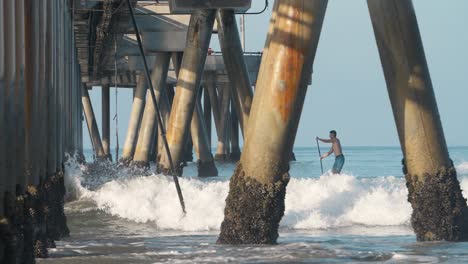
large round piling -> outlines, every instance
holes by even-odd
[[[215,125],[216,132],[217,136],[221,134],[221,116],[219,102],[218,98],[216,84],[217,86],[216,79],[216,73],[214,72],[206,72],[204,77],[208,80],[207,81],[205,85],[205,92],[209,98],[209,101],[212,112]]]
[[[173,84],[166,83],[166,88],[161,90],[162,96],[168,100],[160,100],[160,109],[163,123],[165,128],[166,128],[169,121],[170,113],[174,92],[174,88]],[[158,162],[162,153],[165,152],[164,142],[162,134],[159,129],[157,135],[158,137],[157,142],[158,144],[157,157],[156,161]]]
[[[239,121],[235,107],[233,102],[231,102],[231,111],[230,128],[231,150],[229,154],[229,160],[232,162],[236,162],[240,160],[241,153],[239,143]]]
[[[279,1],[275,11],[279,14],[274,22],[274,28],[268,41],[269,50],[268,55],[261,67],[262,76],[257,82],[257,88],[249,118],[244,149],[239,163],[230,182],[230,190],[226,200],[225,217],[221,227],[218,243],[241,244],[276,243],[279,223],[284,213],[284,201],[289,175],[289,153],[291,153],[308,83],[312,72],[312,66],[327,4],[324,0],[287,0]]]
[[[121,163],[127,164],[132,160],[137,141],[139,128],[141,121],[145,105],[146,95],[146,78],[142,75],[138,75],[137,80],[137,86],[136,84],[133,100],[132,109],[130,114],[130,118],[125,141],[122,152]]]
[[[1,23],[0,28],[0,120],[3,120],[0,123],[0,134],[6,135],[6,125],[3,121],[6,117],[6,100],[5,67],[6,63],[5,58],[5,41],[4,39],[5,35],[4,24],[3,20],[5,17],[4,13],[3,0],[0,0],[0,19]],[[2,147],[0,150],[0,215],[3,219],[4,213],[4,207],[3,203],[4,197],[4,193],[6,190],[6,164],[5,160],[6,158],[6,148]],[[0,146],[5,146],[6,142],[6,137],[0,137]]]
[[[152,139],[156,136],[155,129],[157,122],[156,112],[151,96],[147,95],[146,98],[146,102],[142,120],[137,143],[132,164],[143,167],[149,167],[149,156],[152,145]],[[161,92],[161,90],[166,88],[166,82],[170,60],[170,53],[165,52],[155,53],[155,63],[151,75],[151,81],[153,85],[156,98],[158,103],[162,100],[168,101],[166,94]]]
[[[208,141],[210,152],[212,147],[211,141],[212,135],[212,110],[209,95],[207,91],[206,84],[205,84],[203,88],[203,114],[207,131]]]
[[[406,176],[408,191],[408,200],[413,208],[411,222],[417,237],[419,241],[446,240],[451,241],[468,240],[468,209],[457,179],[455,169],[449,155],[436,102],[417,21],[412,1],[386,0],[368,0],[368,5],[377,42],[400,142],[404,155],[404,172]]]
[[[6,160],[6,170],[5,175],[7,175],[6,188],[8,194],[14,196],[15,192],[16,179],[17,175],[16,165],[17,161],[15,160],[16,152],[14,129],[16,122],[14,119],[15,113],[15,97],[16,75],[16,60],[15,17],[15,1],[11,0],[4,0],[4,13],[3,22],[4,26],[5,58],[5,95],[6,105],[5,112],[6,118],[1,122],[5,122],[6,132],[3,136],[7,137],[5,148],[8,149],[8,155],[5,156]],[[5,205],[6,209],[9,205]]]
[[[177,175],[181,175],[182,171],[183,151],[186,145],[188,137],[190,122],[193,116],[193,113],[207,54],[212,33],[216,10],[196,10],[191,16],[187,34],[187,41],[186,46],[182,60],[181,69],[178,78],[176,93],[172,107],[167,133],[167,137],[170,150]],[[159,171],[166,173],[171,169],[167,155],[163,152],[158,168]]]
[[[219,84],[218,94],[220,104],[219,111],[219,126],[218,137],[217,148],[215,156],[215,160],[220,161],[228,161],[229,155],[229,135],[231,123],[230,122],[230,110],[231,94],[230,83]]]
[[[58,89],[55,77],[58,73],[56,71],[58,69],[54,61],[56,53],[55,49],[54,28],[54,22],[55,16],[51,14],[47,16],[47,29],[46,33],[47,41],[46,45],[47,49],[46,61],[47,75],[47,125],[48,123],[47,131],[47,169],[50,174],[55,174],[57,171],[57,151],[56,153],[57,145],[56,137],[57,126],[56,113],[57,109],[56,94],[56,89]],[[55,10],[55,5],[52,3],[48,3],[48,10]]]
[[[102,142],[104,153],[105,154],[107,159],[111,159],[110,148],[110,85],[108,84],[102,84],[101,88],[101,92],[102,122]]]
[[[23,253],[28,246],[25,246],[25,238],[28,231],[26,227],[25,214],[24,192],[26,183],[25,160],[25,93],[24,78],[25,56],[25,45],[24,41],[25,27],[25,18],[24,1],[15,1],[15,50],[16,70],[14,111],[15,117],[15,137],[13,138],[16,150],[16,156],[14,157],[16,161],[16,169],[17,173],[16,178],[15,203],[15,223],[14,223],[16,231],[16,262],[26,262],[27,258],[23,258]]]
[[[101,139],[94,114],[93,108],[91,102],[88,91],[88,89],[85,84],[82,84],[82,104],[85,117],[87,124],[88,129],[93,145],[94,150],[97,158],[103,160],[106,156],[102,144]]]
[[[42,1],[0,0],[0,120],[0,144],[2,148],[0,152],[0,190],[1,198],[0,212],[1,246],[0,263],[34,263],[34,254],[39,257],[47,257],[47,247],[53,247],[54,229],[64,226],[63,201],[64,193],[62,163],[63,153],[56,146],[57,131],[65,130],[67,134],[62,143],[70,145],[73,141],[74,111],[78,98],[73,97],[72,88],[72,56],[68,55],[64,62],[63,53],[72,54],[73,48],[69,10],[64,1]],[[55,77],[66,75],[58,87]],[[62,59],[55,55],[58,49],[62,52]],[[62,123],[54,122],[59,115],[63,119]],[[60,162],[60,172],[57,172],[56,162]],[[57,99],[56,93],[59,89],[61,98]],[[61,37],[63,42],[58,42]]]
[[[244,129],[247,124],[253,98],[253,93],[247,69],[244,58],[244,54],[238,30],[234,12],[233,10],[219,10],[217,14],[218,30],[220,44],[226,69],[231,85],[230,84],[232,98],[240,125],[242,132],[244,136]]]
[[[15,145],[17,156],[14,158],[18,161],[17,164],[18,176],[17,183],[23,188],[26,182],[25,177],[25,134],[25,95],[24,78],[25,56],[25,47],[24,36],[25,30],[24,1],[15,1],[15,38],[16,52],[15,56],[16,64],[16,76],[15,99],[16,126],[15,136],[16,140]]]
[[[214,162],[213,156],[209,147],[208,138],[206,127],[203,116],[201,104],[198,98],[195,104],[195,108],[192,119],[191,124],[191,135],[194,148],[197,156],[198,176],[203,177],[217,176],[218,172]]]

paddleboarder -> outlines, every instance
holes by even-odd
[[[345,158],[342,151],[342,147],[340,141],[337,137],[337,134],[335,130],[331,130],[329,134],[330,139],[322,139],[318,137],[315,138],[325,143],[331,143],[332,145],[331,149],[325,154],[320,157],[321,160],[327,157],[333,153],[335,154],[335,161],[332,169],[332,173],[335,174],[339,174],[341,171],[343,167],[345,162]]]

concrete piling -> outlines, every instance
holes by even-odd
[[[16,52],[15,56],[16,64],[15,82],[16,86],[15,89],[15,110],[17,118],[16,119],[15,137],[16,141],[15,144],[17,165],[16,166],[18,171],[17,176],[18,176],[17,183],[23,188],[26,181],[25,166],[24,159],[25,161],[25,99],[24,78],[25,56],[25,46],[24,39],[25,29],[24,18],[25,20],[24,11],[24,1],[15,1],[15,32],[16,30],[15,38]]]
[[[21,193],[21,189],[17,188],[17,184],[23,176],[20,165],[22,161],[20,155],[21,136],[16,134],[19,132],[21,121],[21,114],[19,93],[22,88],[19,69],[21,68],[21,47],[22,43],[18,43],[21,37],[17,31],[16,23],[25,16],[16,19],[17,6],[14,0],[5,0],[4,5],[4,15],[2,24],[6,27],[4,29],[5,55],[5,94],[3,95],[7,101],[4,109],[6,116],[1,122],[5,122],[6,130],[2,136],[6,138],[6,144],[1,147],[8,151],[5,156],[6,162],[6,170],[3,176],[6,177],[3,201],[5,219],[0,227],[2,229],[7,229],[9,237],[3,240],[5,262],[13,263],[21,260],[21,256],[14,252],[23,250],[23,215],[16,210],[22,208],[21,201],[17,198]]]
[[[230,122],[230,110],[231,94],[230,83],[226,84],[220,84],[218,91],[219,91],[219,113],[218,115],[219,119],[219,123],[217,148],[215,156],[215,160],[224,162],[228,161],[229,155],[229,141],[230,143],[229,135],[231,123]]]
[[[83,110],[87,124],[88,129],[93,146],[96,157],[99,160],[104,160],[106,157],[103,147],[100,135],[94,113],[88,90],[85,84],[83,84],[81,89],[82,91],[82,104]]]
[[[218,172],[214,161],[239,161],[231,180],[218,244],[276,244],[279,223],[284,213],[284,199],[289,177],[289,164],[328,0],[276,0],[274,6],[257,82],[257,91],[254,99],[249,76],[252,72],[250,60],[248,69],[233,10],[195,10],[189,23],[184,54],[173,50],[182,50],[178,42],[175,47],[146,47],[148,54],[155,55],[156,62],[149,81],[139,75],[136,83],[131,116],[121,162],[146,167],[157,154],[158,172],[175,174],[174,179],[184,213],[185,209],[177,176],[181,176],[184,162],[192,160],[192,147],[197,155],[199,176],[216,176]],[[82,112],[85,117],[97,160],[110,159],[110,80],[115,80],[115,85],[134,86],[136,74],[141,74],[141,65],[134,62],[133,42],[127,38],[115,38],[115,71],[109,67],[112,60],[107,46],[114,34],[127,34],[125,27],[116,23],[125,8],[104,4],[104,10],[99,10],[102,3],[81,5],[75,1],[0,0],[0,263],[35,263],[34,257],[48,257],[48,248],[55,247],[55,241],[69,235],[64,209],[66,154],[82,153]],[[403,164],[413,212],[411,222],[419,241],[445,240],[450,241],[468,240],[468,209],[446,144],[412,1],[392,0],[367,0],[404,159]],[[142,35],[152,37],[174,35],[177,40],[185,26],[176,15],[170,30],[164,31],[164,20],[156,26],[144,24]],[[176,167],[174,172],[164,149],[152,98],[146,96],[148,84],[153,86],[167,132],[168,147]],[[204,68],[215,19],[218,23],[219,39],[228,80],[224,78],[218,54],[209,57],[210,67]],[[99,132],[87,87],[102,84],[102,139]],[[218,139],[216,158],[211,152],[211,117],[213,113]],[[178,78],[175,95],[171,77],[167,78],[171,58]],[[149,74],[140,35],[136,33],[140,54],[144,59],[145,73]],[[127,0],[135,32],[139,33],[131,3]],[[239,144],[239,127],[245,139],[245,147],[241,155]],[[203,94],[199,90],[204,73]]]
[[[269,54],[260,66],[263,73],[259,78],[246,132],[246,140],[241,158],[230,181],[230,190],[226,200],[225,215],[218,242],[224,244],[269,244],[276,243],[279,223],[284,213],[284,201],[286,189],[289,179],[289,155],[284,153],[291,153],[296,133],[308,83],[312,72],[312,66],[328,1],[320,0],[310,0],[306,1],[292,0],[279,0],[275,12],[281,13],[274,22],[274,27],[268,40]]]
[[[182,164],[186,165],[188,161],[189,162],[193,162],[193,154],[194,144],[193,146],[191,131],[189,131],[190,136],[188,136],[185,148],[183,151]],[[177,78],[178,78],[181,67],[183,55],[183,52],[172,52],[171,58],[175,73]]]
[[[112,156],[110,152],[110,88],[109,84],[102,84],[101,89],[101,95],[102,103],[101,101],[102,113],[102,142],[104,153],[107,159],[111,160]]]
[[[234,100],[232,100],[231,103],[231,117],[230,121],[231,121],[230,125],[231,125],[230,131],[231,131],[230,135],[231,143],[231,150],[229,156],[229,160],[232,162],[238,162],[240,159],[241,153],[239,143],[239,121],[237,116],[237,112],[235,111]]]
[[[233,10],[219,10],[217,14],[218,32],[220,44],[226,69],[231,85],[230,85],[232,97],[232,101],[234,105],[243,135],[248,119],[253,98],[253,92],[244,58],[244,54],[238,30],[234,12]]]
[[[141,167],[149,167],[149,158],[152,145],[152,139],[156,136],[155,131],[155,127],[157,126],[156,111],[152,102],[151,96],[148,93],[146,97],[146,102],[136,147],[132,163],[133,165]],[[164,53],[155,53],[155,64],[151,74],[151,80],[153,85],[156,98],[158,103],[164,100],[166,105],[168,100],[165,93],[160,92],[166,88],[166,82],[170,60],[170,53],[164,52]]]
[[[168,142],[175,168],[175,175],[182,175],[182,170],[183,150],[187,143],[189,127],[192,117],[203,71],[213,27],[215,16],[215,10],[197,10],[192,14],[188,29],[186,46],[182,60],[180,72],[178,78],[176,92],[171,111],[167,134]],[[171,170],[167,154],[163,153],[158,168],[159,172],[167,173]]]
[[[63,173],[64,152],[77,150],[80,134],[73,132],[81,129],[81,122],[75,122],[81,114],[78,107],[79,97],[72,96],[79,93],[78,63],[73,61],[74,43],[68,1],[46,1],[0,0],[0,117],[2,121],[0,125],[0,144],[4,146],[0,152],[0,263],[34,263],[34,257],[48,257],[47,248],[55,246],[54,241],[69,234],[63,209],[64,184]]]
[[[369,9],[386,81],[401,146],[404,156],[404,172],[406,176],[408,191],[408,200],[413,208],[411,222],[418,241],[432,241],[436,240],[459,241],[468,239],[468,209],[459,184],[454,166],[449,156],[435,97],[412,1],[384,0],[368,0]]]
[[[166,84],[166,88],[161,90],[162,96],[168,100],[160,100],[160,108],[162,117],[162,121],[164,125],[165,129],[167,126],[167,124],[169,120],[170,114],[174,93],[174,89],[173,84]],[[165,151],[163,139],[161,133],[158,133],[158,138],[157,140],[158,144],[158,148],[156,161],[159,162],[161,154]]]
[[[4,121],[6,117],[6,105],[7,103],[6,98],[5,67],[6,63],[5,50],[5,40],[4,17],[5,19],[4,10],[4,0],[0,0],[0,19],[1,23],[0,28],[0,120],[2,120],[0,123],[0,133],[5,136],[7,127]],[[6,148],[0,148],[0,175],[6,175]],[[0,201],[4,201],[4,191],[6,188],[6,176],[0,176]],[[0,137],[0,145],[5,147],[6,141],[6,137]],[[0,215],[4,216],[4,206],[2,202],[0,202]],[[0,220],[2,227],[7,220],[3,218]]]
[[[212,121],[211,112],[212,112],[210,100],[209,95],[207,91],[206,84],[203,89],[203,113],[205,121],[206,129],[208,138],[208,142],[210,153],[212,146],[211,142],[212,134]]]
[[[128,127],[127,131],[126,138],[122,152],[122,156],[120,162],[128,165],[133,158],[134,151],[136,147],[138,133],[145,105],[146,95],[147,90],[146,83],[146,78],[142,75],[137,76],[137,85],[134,90],[134,94],[132,108]]]
[[[1,247],[3,252],[1,261],[6,261],[14,262],[16,257],[9,252],[15,250],[15,242],[14,213],[15,202],[11,187],[11,181],[16,179],[11,167],[14,152],[11,148],[13,138],[12,131],[13,130],[11,121],[12,115],[11,109],[13,103],[12,90],[14,90],[15,58],[14,39],[14,22],[14,3],[8,0],[0,1],[1,8],[0,11],[0,28],[0,32],[3,35],[0,41],[0,49],[2,49],[0,60],[0,64],[4,64],[0,68],[0,75],[1,81],[0,85],[1,93],[0,106],[1,128],[0,132],[5,139],[2,142],[2,148],[0,156],[3,160],[0,170],[1,174],[1,180],[2,216],[0,220],[0,228],[2,239]]]
[[[190,136],[187,141],[186,148],[184,151],[183,163],[188,162],[193,160],[192,153],[192,149],[194,149],[197,157],[197,168],[199,177],[206,177],[217,176],[218,172],[214,162],[213,156],[211,152],[206,125],[201,106],[200,96],[197,96],[193,115],[190,127]],[[180,70],[182,61],[183,53],[179,52],[174,52],[172,55],[172,60],[176,76],[179,77]],[[198,94],[201,95],[201,89]]]
[[[208,144],[208,137],[205,123],[204,122],[203,114],[200,100],[197,99],[195,103],[195,108],[193,116],[191,123],[191,135],[194,149],[197,156],[197,160],[198,176],[203,177],[218,176],[218,172],[214,162],[214,159]]]
[[[221,135],[221,118],[220,109],[217,91],[216,86],[216,74],[209,72],[206,75],[207,82],[205,86],[205,93],[208,95],[209,99],[210,106],[212,110],[214,122],[215,122],[215,127],[217,135]]]

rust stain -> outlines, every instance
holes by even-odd
[[[301,33],[301,26],[300,24],[302,11],[296,7],[290,7],[288,11],[288,18],[281,21],[280,28],[273,36],[272,41],[278,43],[277,48],[277,52],[278,56],[277,61],[277,69],[274,70],[278,77],[274,79],[273,85],[276,86],[274,90],[274,104],[281,115],[282,121],[286,122],[289,118],[296,101],[300,86],[300,80],[305,60],[304,59],[304,51],[303,44],[304,40],[300,39]]]

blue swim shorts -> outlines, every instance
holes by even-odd
[[[345,159],[343,155],[339,155],[335,157],[335,161],[332,169],[332,173],[335,174],[339,174],[341,171],[344,165],[345,161]]]

